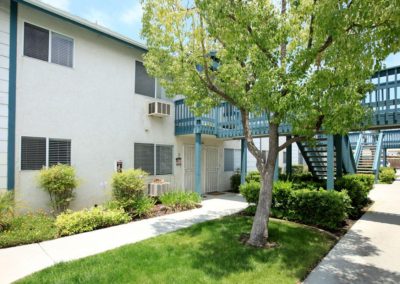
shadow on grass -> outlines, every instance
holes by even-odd
[[[248,217],[238,217],[236,218],[225,218],[224,222],[210,222],[206,223],[201,226],[195,226],[178,232],[183,238],[188,236],[195,237],[201,235],[205,236],[193,251],[192,260],[192,267],[201,270],[207,275],[216,280],[227,277],[231,274],[237,274],[243,272],[250,272],[257,269],[257,267],[269,263],[271,271],[289,273],[300,279],[304,278],[307,272],[328,250],[333,241],[327,236],[325,236],[318,232],[295,225],[287,223],[276,222],[270,222],[270,240],[278,243],[280,247],[272,249],[260,249],[254,248],[244,245],[239,242],[239,238],[242,233],[247,233],[251,230],[252,219]]]

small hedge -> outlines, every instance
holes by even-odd
[[[39,172],[38,181],[40,187],[49,194],[52,208],[56,213],[60,213],[64,211],[68,208],[70,203],[74,198],[74,189],[78,186],[78,181],[76,177],[75,170],[72,166],[62,164],[58,164],[53,166],[48,169],[44,168]]]
[[[93,231],[93,230],[129,222],[131,220],[130,216],[121,209],[105,209],[100,206],[98,207],[94,207],[90,209],[86,209],[79,211],[73,212],[69,210],[63,213],[58,216],[55,222],[59,236],[66,236],[84,232]]]
[[[294,189],[293,182],[277,181],[274,185],[272,203],[272,215],[276,217],[300,222],[313,225],[332,230],[337,229],[348,216],[351,209],[351,200],[346,191],[339,192],[326,190]],[[260,189],[260,182],[251,181],[240,186],[240,192],[246,199],[249,204],[256,204],[258,201],[258,197]],[[246,212],[255,212],[253,205]]]
[[[359,217],[362,212],[362,210],[369,202],[368,194],[373,187],[374,181],[374,176],[366,174],[349,174],[351,175],[346,175],[341,178],[336,180],[335,185],[335,190],[340,191],[346,190],[351,200],[352,209],[349,211],[349,215],[351,218],[355,218]]]
[[[13,192],[9,191],[9,192],[0,193],[0,233],[8,227],[13,216],[14,212],[14,205],[15,205]]]
[[[241,181],[241,177],[240,173],[236,172],[230,177],[230,181],[231,189],[233,192],[239,192],[239,188]]]
[[[382,183],[391,184],[393,183],[395,179],[396,171],[394,168],[388,167],[381,167],[379,170],[379,181]]]
[[[254,181],[256,182],[260,182],[261,177],[259,172],[257,171],[252,171],[248,172],[248,173],[246,177],[246,182]]]
[[[23,215],[16,216],[8,220],[8,226],[4,231],[0,233],[0,248],[3,248],[21,245],[34,243],[47,240],[54,239],[57,234],[57,230],[54,224],[54,217],[48,215],[44,213],[31,213]]]
[[[201,198],[197,193],[193,192],[175,191],[171,191],[173,192],[168,192],[161,195],[159,199],[164,206],[173,211],[184,210],[192,209],[196,208],[199,203],[200,205],[201,199]]]

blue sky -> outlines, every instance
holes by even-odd
[[[85,19],[103,26],[121,34],[129,37],[140,42],[145,43],[143,39],[140,38],[141,20],[143,12],[141,8],[140,0],[59,0],[40,0],[53,6]],[[400,66],[400,53],[389,56],[386,61],[386,67]]]

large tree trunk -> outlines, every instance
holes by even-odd
[[[253,223],[249,240],[246,242],[250,245],[260,247],[264,246],[268,238],[268,224],[271,207],[272,199],[272,194],[274,174],[276,162],[277,157],[279,152],[278,129],[278,125],[271,123],[269,126],[269,149],[267,161],[266,166],[264,167],[262,173],[260,170],[261,180],[261,186],[257,208]]]

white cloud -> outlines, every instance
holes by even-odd
[[[132,8],[125,11],[123,13],[121,17],[121,21],[127,24],[133,25],[141,22],[141,21],[143,14],[143,10],[141,5],[140,2],[137,2]]]
[[[41,0],[41,1],[50,5],[57,8],[67,11],[69,11],[70,7],[70,0]]]

